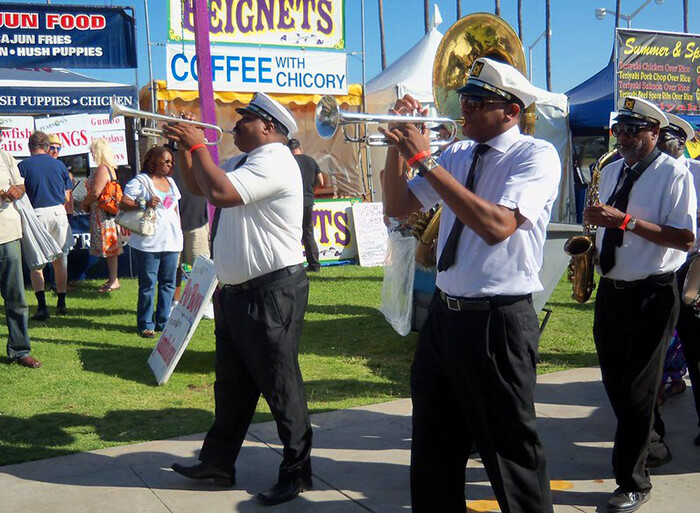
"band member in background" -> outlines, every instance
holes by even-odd
[[[679,302],[674,272],[683,262],[694,241],[696,201],[691,175],[684,165],[656,148],[660,130],[669,124],[666,115],[650,101],[628,96],[621,101],[616,121],[612,128],[622,159],[606,166],[601,173],[600,192],[601,206],[586,206],[583,220],[599,227],[596,238],[601,277],[596,300],[593,332],[604,386],[617,419],[617,426],[612,457],[613,470],[618,487],[608,500],[607,510],[612,513],[634,512],[649,499],[652,486],[648,469],[649,464],[657,466],[671,458],[668,450],[655,461],[648,461],[651,443],[666,447],[653,428],[654,410],[662,372],[663,359],[678,316]]]
[[[224,163],[223,169],[216,166],[206,148],[202,131],[190,124],[178,123],[166,128],[169,137],[179,144],[183,178],[191,193],[204,196],[217,208],[212,219],[212,254],[220,285],[215,297],[216,349],[215,420],[205,439],[199,458],[201,463],[193,466],[173,465],[174,471],[193,479],[214,479],[217,483],[232,486],[235,482],[235,463],[261,394],[268,403],[284,447],[278,482],[270,489],[256,496],[265,505],[279,504],[294,499],[300,492],[311,488],[311,453],[312,431],[298,358],[302,324],[308,300],[309,281],[303,268],[301,248],[303,195],[301,174],[297,163],[285,145],[298,129],[294,119],[286,108],[263,93],[256,93],[249,105],[237,110],[242,117],[234,127],[234,143],[244,153]]]
[[[534,399],[539,332],[531,294],[543,288],[539,278],[546,230],[562,173],[559,158],[553,145],[520,133],[519,124],[523,110],[536,100],[534,87],[512,66],[483,57],[474,62],[465,86],[458,90],[465,122],[462,133],[471,140],[453,143],[435,160],[430,154],[429,140],[412,124],[395,124],[382,132],[390,142],[384,174],[384,198],[387,215],[398,217],[443,202],[438,242],[436,291],[419,340],[411,372],[413,423],[411,454],[411,491],[413,512],[465,512],[464,473],[471,446],[475,442],[502,511],[540,513],[553,511],[545,454],[537,432]],[[407,95],[394,105],[396,115],[421,110],[421,104]],[[408,182],[402,170],[403,159],[421,175]]]
[[[700,319],[698,310],[692,306],[686,305],[681,302],[679,317],[676,327],[678,337],[681,343],[692,387],[697,416],[700,424]],[[695,131],[692,125],[676,115],[668,114],[669,126],[661,129],[657,147],[662,151],[677,159],[687,166],[693,177],[697,199],[700,198],[700,161],[689,159],[684,156],[686,142],[693,139]],[[698,257],[698,239],[696,231],[696,242],[686,261],[677,272],[677,280],[679,291],[683,292],[683,286],[691,264]],[[695,437],[695,445],[700,446],[700,433]]]
[[[319,250],[314,236],[313,221],[314,191],[315,187],[324,187],[325,182],[324,177],[317,162],[311,156],[303,154],[303,149],[301,143],[296,139],[290,139],[287,144],[301,170],[304,193],[304,200],[302,228],[302,242],[308,264],[306,270],[312,272],[318,272],[321,268],[319,257]]]

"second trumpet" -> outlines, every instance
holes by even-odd
[[[462,126],[463,118],[455,119],[443,117],[406,116],[400,115],[379,115],[341,111],[335,98],[331,96],[323,96],[316,107],[315,116],[315,126],[320,137],[324,139],[330,139],[336,134],[338,127],[342,127],[346,142],[364,143],[370,146],[388,146],[386,139],[380,135],[374,135],[358,137],[348,136],[346,129],[346,125],[359,124],[404,123],[429,123],[444,124],[450,133],[449,139],[439,139],[431,138],[431,146],[438,146],[452,142],[457,135],[458,125]]]

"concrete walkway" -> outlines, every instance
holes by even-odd
[[[0,467],[0,512],[105,513],[163,513],[284,511],[289,512],[404,512],[410,510],[408,463],[411,431],[409,399],[376,405],[311,416],[315,428],[313,458],[315,488],[289,503],[271,508],[260,507],[254,499],[255,493],[272,485],[276,477],[280,450],[273,422],[253,425],[237,464],[237,487],[225,490],[186,479],[169,470],[173,461],[194,462],[204,434],[90,452],[15,465]],[[610,462],[614,422],[596,367],[543,375],[539,380],[537,394],[538,424],[548,458],[556,512],[604,512],[608,495],[615,487],[610,468]],[[690,390],[669,400],[662,409],[674,458],[671,463],[654,471],[652,498],[640,511],[651,513],[695,511],[700,501],[700,448],[692,444],[698,430]],[[469,512],[499,511],[483,468],[478,461],[471,461],[465,473]]]

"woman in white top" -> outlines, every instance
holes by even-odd
[[[169,317],[175,286],[175,280],[179,254],[184,246],[178,208],[180,193],[174,181],[168,176],[172,173],[173,155],[169,149],[160,146],[149,149],[144,158],[143,171],[127,183],[120,206],[124,211],[152,208],[156,210],[156,227],[154,235],[146,237],[132,233],[130,239],[130,246],[137,260],[139,288],[137,311],[137,326],[139,334],[145,338],[155,337],[155,332],[163,329]],[[158,300],[154,315],[153,307],[156,282],[158,286]]]

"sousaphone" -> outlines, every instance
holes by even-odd
[[[473,62],[480,57],[486,57],[511,64],[523,74],[527,74],[525,54],[521,42],[512,27],[501,18],[489,13],[474,13],[460,19],[452,25],[444,35],[439,45],[435,56],[433,70],[433,95],[437,111],[443,116],[455,119],[462,117],[459,95],[456,91],[465,84]],[[435,243],[437,239],[441,206],[433,213],[418,219],[414,224],[413,232],[419,242],[416,252],[416,261],[427,267],[435,266],[436,257]],[[521,124],[521,132],[528,134],[533,134],[535,124],[534,103],[523,114]]]

